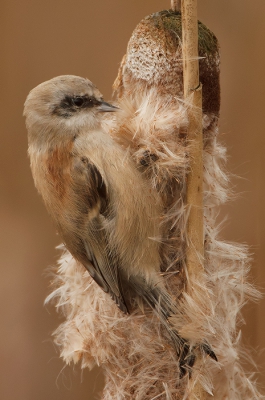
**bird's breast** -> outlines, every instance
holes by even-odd
[[[47,179],[58,197],[61,201],[64,198],[68,187],[71,185],[71,175],[70,173],[73,161],[72,148],[73,150],[73,142],[70,142],[63,145],[58,146],[50,150],[46,162]]]

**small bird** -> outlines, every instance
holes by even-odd
[[[83,265],[98,285],[109,294],[123,312],[128,313],[136,306],[139,299],[156,311],[172,338],[180,361],[180,374],[184,375],[187,367],[193,367],[195,358],[186,340],[180,337],[176,331],[169,326],[168,318],[176,311],[170,294],[166,292],[160,272],[159,235],[159,222],[162,212],[161,201],[158,194],[143,177],[126,152],[114,141],[103,127],[102,118],[104,112],[117,112],[118,108],[104,101],[100,91],[87,79],[70,75],[56,77],[39,85],[30,92],[26,100],[24,111],[28,133],[29,146],[28,150],[34,182],[43,199],[49,213],[53,219],[65,245],[75,259]],[[204,352],[211,355],[212,350],[205,344]]]

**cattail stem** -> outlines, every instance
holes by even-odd
[[[171,9],[174,11],[179,11],[181,6],[181,0],[171,0]]]
[[[203,271],[204,246],[203,227],[203,163],[202,110],[202,92],[199,80],[198,40],[197,1],[198,0],[182,0],[181,4],[182,24],[183,68],[184,90],[184,98],[189,104],[189,118],[188,139],[191,143],[190,160],[190,170],[187,179],[187,186],[186,199],[189,210],[189,215],[187,227],[187,234],[188,240],[186,256],[187,269],[189,278],[187,288],[188,292],[192,293],[193,289],[192,282],[201,280]],[[205,399],[205,393],[199,384],[196,384],[192,394],[191,399]]]
[[[191,142],[190,163],[190,171],[187,178],[187,204],[190,208],[190,212],[188,222],[188,234],[187,265],[189,274],[200,274],[203,269],[203,256],[204,252],[203,235],[203,167],[202,152],[203,148],[202,127],[202,92],[199,80],[198,45],[197,0],[182,0],[182,33],[183,55],[184,98],[189,102],[189,121],[188,138]]]

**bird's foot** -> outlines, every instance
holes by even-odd
[[[142,154],[142,155],[140,159],[140,164],[145,167],[151,166],[150,165],[151,163],[156,161],[158,160],[158,156],[156,154],[152,153],[148,150],[145,150]]]
[[[192,369],[195,363],[196,359],[196,355],[194,354],[194,350],[199,349],[200,349],[202,353],[207,355],[217,362],[218,362],[218,360],[214,352],[210,346],[206,341],[200,344],[193,347],[190,347],[190,346],[187,341],[183,344],[179,357],[179,361],[180,377],[181,380],[188,372],[189,378],[190,378],[192,374]]]

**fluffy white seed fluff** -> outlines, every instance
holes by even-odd
[[[187,277],[194,290],[188,294],[183,288],[183,279],[175,272],[165,276],[170,291],[179,289],[182,294],[179,303],[179,313],[171,319],[181,335],[195,344],[202,337],[206,338],[212,346],[218,358],[218,364],[208,358],[201,359],[199,354],[190,381],[187,376],[180,383],[177,378],[178,364],[173,350],[163,328],[153,314],[145,310],[145,316],[141,311],[126,317],[89,276],[85,269],[74,260],[68,252],[64,250],[54,281],[54,290],[46,300],[54,300],[59,312],[63,312],[65,320],[54,333],[55,340],[66,363],[76,362],[80,361],[82,368],[91,368],[96,364],[102,366],[106,379],[103,400],[118,399],[184,399],[189,398],[198,379],[210,398],[235,400],[239,399],[250,400],[263,398],[257,391],[252,377],[243,371],[241,364],[242,354],[247,358],[242,349],[238,324],[242,317],[239,312],[249,298],[258,297],[258,293],[248,282],[249,258],[246,246],[225,242],[219,239],[215,220],[218,206],[228,198],[228,178],[222,166],[226,159],[225,150],[216,139],[217,125],[208,134],[212,136],[211,146],[206,146],[204,153],[205,225],[205,273],[202,281],[192,281]],[[127,120],[126,131],[116,139],[129,149],[136,161],[141,158],[140,153],[148,149],[163,155],[155,174],[151,170],[150,177],[160,190],[161,182],[165,176],[180,179],[187,167],[187,146],[176,145],[176,134],[187,125],[186,107],[183,101],[176,101],[165,106],[164,99],[160,101],[155,92],[151,92],[138,101],[136,111],[132,104],[123,104],[123,114],[119,122],[113,123],[113,136],[118,135],[120,126]],[[177,226],[177,231],[182,233],[182,239],[178,237],[177,243],[185,243],[185,227],[188,209],[182,204],[178,203],[174,211],[171,206],[164,217]],[[154,101],[156,105],[156,112],[154,112]],[[174,141],[171,132],[175,132]]]
[[[190,380],[188,374],[180,381],[178,377],[178,362],[167,333],[154,314],[145,307],[126,317],[89,276],[84,267],[80,265],[64,250],[53,280],[53,291],[46,300],[54,302],[59,312],[64,314],[65,320],[54,333],[54,338],[66,363],[80,363],[81,368],[91,368],[96,364],[102,367],[105,377],[105,384],[102,400],[200,400],[197,390],[201,385],[205,392],[204,399],[231,400],[245,400],[264,399],[257,389],[254,375],[245,372],[242,361],[251,359],[242,346],[240,328],[242,321],[241,309],[249,299],[257,299],[259,294],[248,281],[250,262],[247,246],[223,241],[220,237],[220,225],[216,223],[219,207],[230,198],[229,175],[225,169],[226,150],[218,139],[218,112],[206,111],[203,117],[204,143],[204,234],[205,242],[204,273],[199,277],[189,276],[185,267],[185,253],[189,239],[185,233],[189,210],[185,204],[186,178],[190,166],[189,150],[193,143],[188,141],[186,136],[188,123],[187,111],[191,104],[182,100],[182,68],[180,39],[175,37],[161,25],[161,15],[156,14],[143,20],[132,36],[116,82],[120,110],[116,120],[105,121],[112,136],[129,154],[136,166],[159,193],[164,206],[160,224],[160,237],[155,239],[161,242],[161,258],[166,266],[162,273],[167,289],[176,299],[177,313],[170,320],[179,333],[196,347],[203,337],[212,347],[218,359],[218,364],[210,358],[195,350],[197,357]],[[207,78],[210,70],[219,73],[219,56],[217,51],[205,59],[204,69]],[[167,17],[171,12],[163,12]]]

